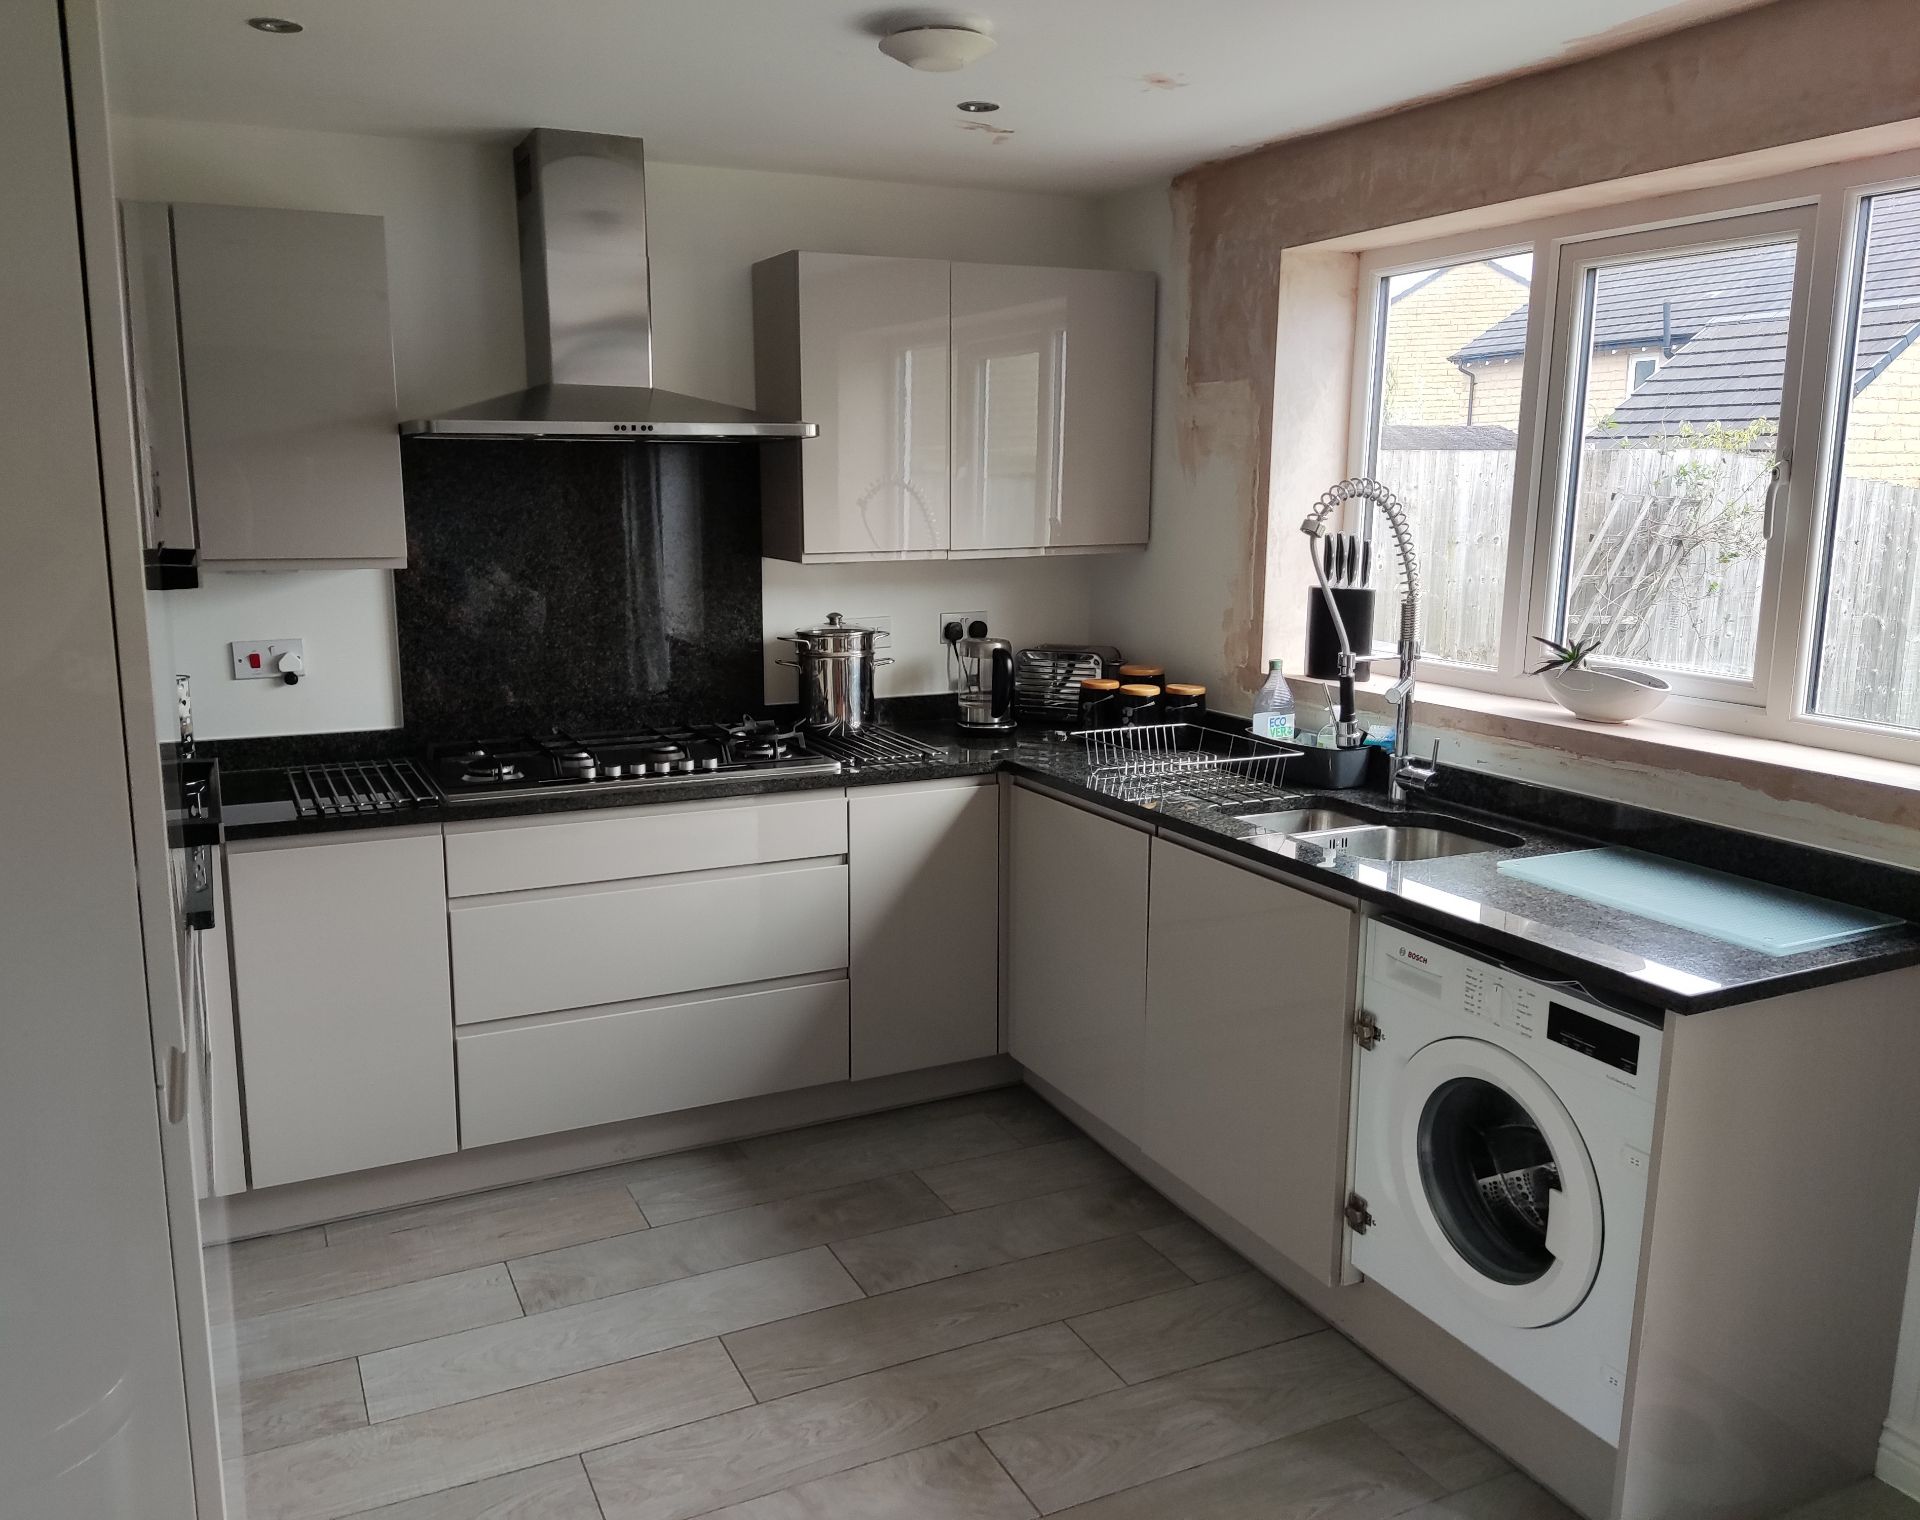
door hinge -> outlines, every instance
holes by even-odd
[[[165,1078],[165,1111],[169,1124],[178,1124],[186,1118],[188,1099],[188,1058],[186,1052],[177,1047],[170,1047],[167,1054]]]
[[[1365,1199],[1356,1193],[1350,1193],[1343,1212],[1345,1223],[1355,1234],[1364,1234],[1375,1222]]]
[[[1362,1050],[1370,1051],[1383,1041],[1384,1037],[1377,1020],[1371,1013],[1363,1011],[1356,1014],[1353,1023],[1353,1030],[1355,1041]]]

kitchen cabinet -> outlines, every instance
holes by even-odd
[[[793,252],[754,266],[757,406],[770,415],[801,417],[819,427],[817,439],[763,442],[763,552],[772,557],[802,560],[944,558],[949,539],[949,265],[944,261]]]
[[[851,790],[848,823],[852,1077],[862,1079],[993,1055],[999,1047],[999,786],[991,779],[970,778]]]
[[[1153,396],[1155,278],[1147,274],[790,252],[754,266],[757,405],[771,414],[803,416],[821,429],[817,438],[763,444],[763,552],[804,562],[1078,553],[1142,546],[1147,542]]]
[[[1147,543],[1151,461],[1155,301],[1154,276],[1125,272],[958,263],[952,266],[953,429],[952,548],[956,553],[1025,553],[1141,546]]]
[[[1344,1112],[1350,1062],[1350,980],[1356,952],[1353,910],[1158,837],[1151,847],[1151,915],[1147,936],[1144,1064],[1149,1074],[1137,1141],[1150,1158],[1322,1282],[1336,1282],[1344,1156]]]
[[[252,1185],[258,1188],[442,1154],[458,1149],[443,844],[438,828],[230,844],[226,849],[233,973]]]
[[[383,222],[374,216],[229,206],[128,204],[121,215],[128,244],[129,298],[151,537],[177,547],[196,534],[200,566],[212,569],[404,567],[406,552]]]
[[[1143,1103],[1150,832],[1017,786],[1011,795],[1007,917],[1009,1051],[1019,1063],[1129,1139],[1140,1134]]]
[[[197,1197],[204,1198],[242,1193],[247,1187],[238,1058],[222,860],[218,849],[210,849],[215,915],[213,926],[189,935],[185,953],[192,959],[186,973],[199,984],[200,1027],[188,1031],[189,1077],[188,1109]]]

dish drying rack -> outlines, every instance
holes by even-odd
[[[1176,801],[1225,810],[1271,803],[1287,796],[1281,785],[1286,764],[1301,752],[1273,741],[1189,722],[1086,730],[1078,736],[1084,743],[1091,781],[1101,790],[1124,801],[1150,805]]]

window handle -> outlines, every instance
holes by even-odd
[[[1791,454],[1782,454],[1777,457],[1771,473],[1772,477],[1768,487],[1763,518],[1763,540],[1769,542],[1773,541],[1778,515],[1777,508],[1788,490],[1791,473]]]

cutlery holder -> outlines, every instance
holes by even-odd
[[[1316,586],[1308,592],[1309,604],[1307,626],[1305,675],[1310,679],[1331,681],[1339,678],[1340,639],[1320,589]],[[1354,679],[1363,681],[1370,678],[1370,663],[1364,656],[1373,649],[1373,623],[1375,592],[1371,589],[1352,587],[1336,588],[1331,592],[1346,628],[1351,647],[1360,658]]]

